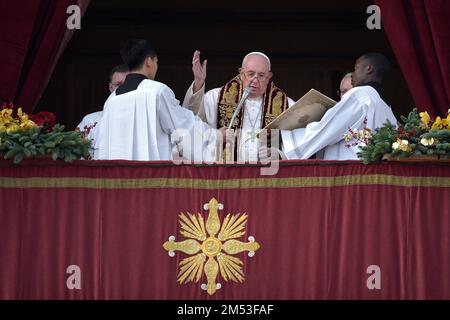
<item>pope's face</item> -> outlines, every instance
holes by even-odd
[[[249,98],[258,98],[263,96],[266,90],[268,84],[272,76],[272,74],[269,69],[268,61],[264,57],[257,55],[252,55],[247,58],[245,65],[239,69],[240,77],[243,82],[244,87],[250,86],[250,91]]]
[[[342,97],[345,93],[351,89],[352,89],[352,78],[353,77],[349,76],[342,79],[340,85],[340,97],[342,100]]]
[[[124,83],[125,79],[128,74],[128,72],[116,72],[112,74],[111,81],[109,84],[109,89],[111,93],[113,92],[120,86]]]

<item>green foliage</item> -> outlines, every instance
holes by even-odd
[[[407,117],[402,116],[397,128],[391,123],[385,123],[382,127],[375,130],[367,145],[360,148],[358,156],[366,164],[380,161],[383,159],[388,159],[392,156],[396,156],[400,158],[408,157],[412,155],[431,155],[435,154],[439,155],[443,158],[450,158],[450,130],[446,129],[433,129],[421,122],[417,109],[413,109]],[[432,143],[428,143],[421,139],[430,139],[433,138]],[[393,144],[397,142],[400,146],[394,150]]]
[[[69,131],[63,132],[65,126],[55,125],[50,132],[46,132],[43,127],[35,127],[30,129],[17,131],[8,133],[4,132],[0,133],[0,155],[5,159],[12,159],[15,164],[19,163],[25,158],[32,158],[42,156],[51,156],[53,160],[62,160],[69,162],[82,158],[89,158],[89,151],[91,147],[91,142],[84,137],[83,133],[76,131]]]
[[[429,138],[433,138],[443,140],[450,140],[450,130],[446,129],[436,130],[437,129],[432,129],[428,132],[424,134],[423,133],[423,137],[428,139]]]
[[[384,154],[392,153],[392,143],[393,137],[397,135],[397,130],[394,124],[387,122],[384,126],[375,130],[375,132],[369,140],[369,144],[361,148],[360,146],[361,151],[358,153],[358,157],[366,164],[373,162],[376,162],[381,160]]]

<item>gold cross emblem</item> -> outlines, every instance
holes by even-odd
[[[260,246],[253,237],[249,237],[247,242],[243,242],[236,240],[245,234],[245,226],[247,222],[247,214],[228,214],[223,221],[223,223],[219,220],[218,210],[223,210],[223,206],[214,198],[204,205],[204,209],[210,211],[205,225],[203,216],[199,213],[195,215],[180,213],[179,220],[181,227],[180,233],[188,239],[181,242],[176,242],[174,236],[171,236],[168,241],[163,244],[164,249],[168,251],[171,257],[175,257],[175,251],[180,251],[192,256],[181,261],[179,265],[178,282],[181,284],[189,282],[198,282],[202,277],[203,273],[206,275],[207,283],[201,286],[209,295],[213,295],[216,291],[221,288],[221,284],[216,282],[219,274],[226,281],[243,282],[245,278],[242,268],[243,262],[237,257],[231,256],[248,250],[248,256],[253,257]]]

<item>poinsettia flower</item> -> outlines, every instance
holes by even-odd
[[[56,116],[51,112],[40,112],[34,115],[30,115],[31,120],[37,124],[39,126],[47,126],[51,128],[53,128],[56,123]]]

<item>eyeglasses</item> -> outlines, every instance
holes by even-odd
[[[263,73],[257,73],[254,71],[242,71],[242,72],[248,80],[252,80],[256,77],[258,81],[260,81],[261,82],[266,80],[268,76],[267,74]]]

